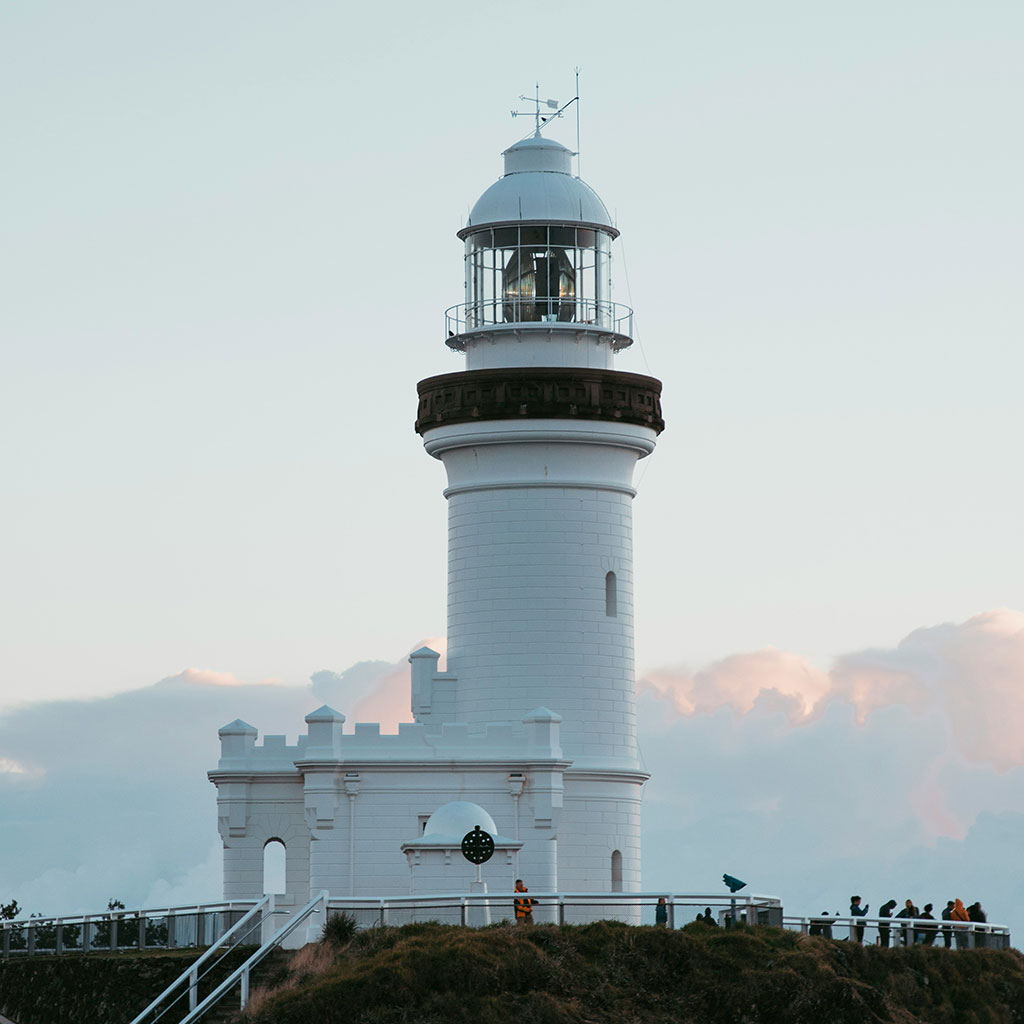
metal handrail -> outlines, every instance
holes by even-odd
[[[9,950],[9,936],[24,929],[30,931],[53,927],[58,929],[79,927],[90,928],[98,924],[131,921],[152,921],[162,919],[169,921],[196,915],[229,914],[251,909],[257,901],[252,899],[219,901],[203,904],[187,904],[165,907],[124,909],[94,913],[48,917],[34,917],[0,922],[0,947],[5,958],[13,953],[22,954],[22,950]],[[66,948],[59,946],[55,950],[33,951],[37,953],[56,954],[67,952]],[[99,950],[86,946],[76,952],[88,953]],[[168,942],[165,948],[172,948]]]
[[[278,945],[312,914],[318,912],[318,905],[322,902],[326,908],[329,895],[328,890],[321,890],[318,895],[311,900],[305,906],[268,940],[261,945],[251,956],[197,1006],[192,1009],[178,1024],[191,1024],[198,1019],[211,1007],[215,1004],[240,981],[241,985],[240,1009],[244,1009],[248,1001],[250,971],[274,948]]]
[[[758,894],[732,896],[716,893],[624,892],[547,892],[530,889],[529,896],[542,908],[556,910],[558,924],[565,924],[566,908],[584,910],[608,906],[632,910],[655,907],[659,899],[664,898],[667,904],[670,926],[675,927],[675,908],[713,906],[737,917],[745,915],[750,918],[759,910],[775,910],[781,917],[782,903],[778,897]],[[443,910],[460,911],[460,921],[466,925],[472,909],[491,909],[504,903],[509,909],[520,893],[511,890],[469,894],[465,893],[427,894],[419,896],[372,897],[337,897],[329,900],[328,909],[336,911],[375,911],[380,925],[388,922],[390,912]]]
[[[873,917],[861,916],[833,916],[823,915],[783,915],[783,926],[792,930],[799,930],[806,934],[811,927],[845,927],[856,929],[869,927],[887,929],[890,934],[896,935],[904,932],[919,933],[924,932],[939,935],[946,929],[953,933],[988,934],[1003,937],[1009,942],[1010,930],[1008,925],[995,923],[925,918]]]
[[[490,298],[451,306],[445,312],[445,327],[449,336],[457,336],[475,331],[509,327],[542,328],[577,326],[606,331],[628,338],[632,337],[633,309],[625,304],[604,300],[572,296],[552,297],[507,296]]]
[[[531,890],[530,895],[549,900],[561,899],[568,901],[585,900],[606,903],[621,903],[654,902],[663,897],[681,904],[695,904],[729,906],[759,905],[782,906],[780,897],[758,894],[746,894],[734,896],[719,893],[673,893],[666,891],[629,892],[623,891],[570,891],[548,892],[540,890]],[[445,902],[481,902],[508,897],[513,898],[520,894],[513,890],[482,893],[445,893],[383,897],[363,897],[357,896],[335,897],[330,899],[331,907],[355,904],[371,906]]]
[[[206,961],[234,934],[238,931],[269,903],[272,905],[273,896],[268,894],[263,896],[230,930],[226,932],[197,959],[189,968],[161,993],[138,1015],[129,1024],[139,1024],[176,989],[185,981],[189,980],[190,1009],[194,1009],[197,1003],[196,988],[198,981],[198,969]]]
[[[243,908],[251,908],[256,901],[252,899],[218,901],[204,904],[194,903],[166,907],[146,908],[130,908],[92,913],[46,917],[34,917],[0,921],[0,930],[11,930],[31,926],[43,926],[70,925],[139,918],[157,918],[169,916],[178,916],[196,912],[209,913],[238,911]]]

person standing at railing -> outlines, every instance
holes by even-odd
[[[951,913],[951,920],[957,922],[969,922],[970,918],[960,898],[956,898]],[[968,941],[967,930],[962,928],[956,928],[955,932],[956,948],[961,949],[966,948]]]
[[[667,902],[665,897],[659,897],[657,903],[655,911],[655,925],[661,927],[667,927],[668,917],[668,909]]]
[[[890,930],[888,924],[885,925],[879,924],[878,928],[879,932],[879,944],[886,949],[889,945]],[[894,910],[897,904],[895,900],[890,900],[881,906],[879,910],[879,918],[891,918]]]
[[[861,908],[861,896],[852,896],[850,900],[850,915],[853,917],[864,917],[868,912],[870,905],[866,904]],[[865,927],[863,924],[857,924],[854,929],[855,939],[858,943],[863,943],[863,939]]]
[[[977,923],[987,923],[987,917],[981,907],[980,902],[976,902],[966,909],[970,921]],[[975,948],[981,947],[985,946],[987,937],[982,930],[974,929],[974,944]]]
[[[942,926],[944,945],[946,949],[950,948],[952,943],[952,927],[947,924]],[[952,912],[954,905],[954,900],[949,900],[941,915],[943,921],[947,922],[951,920]]]
[[[527,896],[517,896],[514,902],[514,907],[516,923],[522,925],[529,925],[533,924],[532,913],[535,901]],[[528,892],[527,888],[524,884],[522,879],[517,879],[515,883],[515,892],[518,894],[524,894]]]
[[[903,909],[894,916],[907,920],[914,919],[920,916],[918,910],[911,899],[907,899]],[[908,925],[904,925],[901,930],[903,946],[911,945],[913,940],[911,930]]]
[[[923,925],[917,933],[919,941],[928,946],[932,946],[937,936],[937,925]],[[933,908],[933,904],[927,903],[919,917],[926,920],[933,921],[934,917],[932,913]]]

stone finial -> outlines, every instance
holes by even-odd
[[[308,728],[308,740],[304,756],[308,758],[325,757],[339,758],[341,753],[341,742],[343,725],[346,720],[345,715],[326,705],[324,705],[304,717]]]
[[[256,728],[240,719],[237,719],[220,728],[218,732],[221,742],[221,759],[246,757],[253,751],[258,733]]]
[[[561,716],[542,706],[528,713],[522,720],[526,728],[528,745],[532,756],[538,756],[550,758],[560,758],[562,754],[560,744],[560,730]]]

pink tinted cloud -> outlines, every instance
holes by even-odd
[[[826,674],[800,656],[771,648],[759,651],[729,656],[692,675],[683,670],[661,669],[647,674],[640,682],[641,690],[650,689],[671,702],[680,714],[687,715],[713,712],[724,705],[741,714],[747,714],[762,696],[777,696],[782,698],[792,721],[808,717],[821,699],[829,690],[829,680]]]
[[[190,667],[173,676],[168,677],[160,681],[159,685],[172,685],[178,683],[196,686],[215,687],[238,687],[254,685],[264,686],[278,685],[282,681],[278,679],[269,679],[259,680],[254,683],[241,679],[232,673],[200,668]]]
[[[690,716],[728,707],[741,716],[749,713],[760,699],[782,696],[791,721],[798,724],[812,720],[828,701],[841,700],[854,706],[858,723],[864,725],[875,710],[898,705],[918,711],[937,710],[948,722],[955,752],[968,760],[990,764],[1002,773],[1024,763],[1024,613],[1010,609],[994,609],[960,623],[949,623],[914,630],[896,648],[867,650],[839,656],[827,673],[817,668],[801,656],[773,649],[729,656],[694,674],[684,669],[661,668],[640,679],[640,691],[651,691],[671,704],[680,715]],[[922,801],[941,817],[936,800],[922,795]]]
[[[352,722],[380,722],[382,732],[397,732],[399,723],[412,721],[410,664],[404,659],[375,682],[371,690],[353,704],[350,718]],[[412,649],[425,646],[439,652],[443,657],[446,652],[446,641],[442,638],[428,638]]]

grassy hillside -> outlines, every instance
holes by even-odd
[[[721,930],[693,924],[678,932],[601,922],[586,926],[516,928],[507,924],[479,930],[425,924],[365,931],[344,942],[307,947],[271,980],[271,989],[256,992],[248,1012],[238,1019],[248,1024],[508,1024],[788,1024],[859,1024],[873,1022],[974,1024],[1024,1021],[1024,957],[1015,951],[950,951],[940,948],[883,949],[803,936],[773,928]]]
[[[114,953],[74,954],[0,960],[0,1011],[19,1024],[127,1024],[159,993],[182,973],[200,954],[200,950],[154,951],[143,953]],[[232,951],[199,987],[203,997],[244,960],[251,950]],[[178,1021],[183,1014],[183,1010],[176,1016],[168,1016],[165,1021]]]

